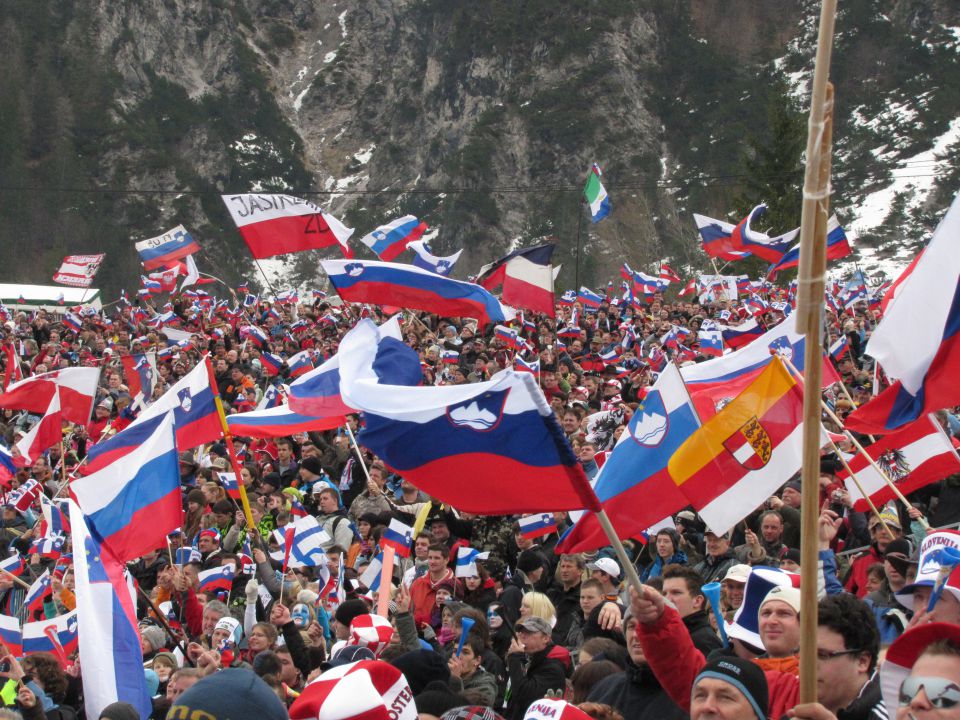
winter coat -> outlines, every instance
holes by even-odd
[[[549,656],[554,646],[550,645],[543,651],[527,656],[523,653],[512,653],[507,656],[507,665],[510,682],[510,692],[509,709],[506,716],[508,720],[522,720],[527,709],[534,701],[542,698],[550,691],[563,691],[566,686],[566,670],[560,659]]]
[[[688,716],[664,691],[647,665],[638,666],[629,661],[626,671],[605,677],[592,688],[586,701],[611,705],[625,718],[632,720],[687,720]]]

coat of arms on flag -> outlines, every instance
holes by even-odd
[[[752,417],[724,441],[723,445],[742,466],[750,470],[757,470],[765,466],[769,461],[772,455],[772,446],[770,438],[756,416]]]

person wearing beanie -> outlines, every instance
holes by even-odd
[[[301,488],[308,488],[321,478],[323,471],[320,459],[315,456],[305,457],[300,462],[298,471]]]
[[[142,627],[140,631],[141,637],[141,646],[144,660],[147,661],[153,658],[159,652],[164,650],[166,643],[166,634],[162,628],[152,625]]]
[[[259,720],[289,720],[286,709],[275,692],[251,670],[230,668],[215,673],[199,681],[176,699],[166,716],[172,720],[204,717],[208,720],[233,720],[241,718],[255,718]]]
[[[462,706],[450,709],[440,716],[440,720],[504,720],[504,718],[490,707],[474,705]]]
[[[350,636],[350,625],[356,617],[370,612],[368,605],[361,599],[354,598],[344,601],[337,607],[332,619],[331,627],[336,643],[331,650],[331,656],[339,649],[345,645]]]
[[[442,655],[432,650],[421,649],[408,652],[393,659],[390,663],[402,672],[408,683],[414,696],[424,692],[428,684],[436,679],[449,684],[450,670]]]
[[[848,577],[844,586],[847,591],[856,594],[858,598],[864,598],[868,592],[867,581],[867,569],[874,564],[882,562],[888,546],[893,541],[903,536],[901,524],[898,515],[886,510],[879,514],[879,518],[875,515],[871,515],[868,519],[868,529],[871,541],[869,549],[857,556],[851,563]]]
[[[453,708],[464,705],[467,701],[465,697],[456,693],[445,683],[439,680],[435,680],[428,683],[422,692],[414,694],[414,701],[420,717],[440,717],[447,711]]]
[[[115,702],[104,707],[99,716],[99,720],[141,720],[139,712],[132,704],[124,702]]]
[[[721,657],[705,664],[695,679],[691,695],[690,720],[722,718],[728,720],[767,720],[768,688],[763,671],[753,662],[736,657]]]
[[[504,582],[504,587],[499,599],[504,610],[504,615],[511,624],[519,618],[523,597],[528,592],[535,591],[539,582],[544,574],[547,562],[543,554],[538,550],[530,548],[522,551],[518,556],[516,571],[509,582]]]

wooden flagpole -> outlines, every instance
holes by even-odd
[[[800,682],[799,703],[817,702],[817,661],[816,642],[818,618],[817,582],[819,495],[819,460],[821,425],[822,336],[826,258],[826,226],[829,209],[833,92],[828,80],[836,10],[836,0],[822,0],[808,127],[801,225],[796,322],[798,332],[805,335],[805,366],[807,390],[804,394],[804,415],[801,520],[801,595]]]

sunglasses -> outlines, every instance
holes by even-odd
[[[899,705],[906,708],[919,693],[923,689],[931,706],[935,709],[942,709],[951,708],[960,704],[960,686],[948,679],[933,677],[909,677],[902,683],[899,693]]]

